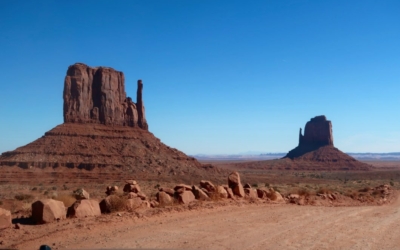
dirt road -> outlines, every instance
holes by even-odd
[[[231,205],[209,209],[194,210],[190,211],[166,213],[148,218],[139,219],[122,213],[122,217],[115,215],[81,220],[75,219],[59,223],[51,228],[46,229],[46,225],[39,226],[38,235],[21,236],[20,243],[13,246],[25,249],[32,249],[45,242],[54,248],[157,248],[180,249],[398,249],[400,245],[400,201],[397,197],[391,204],[382,206],[356,207],[323,207],[288,205],[247,205],[243,206]],[[24,226],[25,231],[31,226]],[[43,234],[39,236],[42,229]]]

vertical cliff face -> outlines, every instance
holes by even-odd
[[[333,146],[333,140],[332,125],[331,121],[327,120],[325,116],[321,115],[322,116],[316,116],[306,123],[304,134],[302,136],[302,131],[300,127],[299,138],[299,145],[294,149],[290,151],[285,157],[292,158],[292,159],[300,156],[312,151],[316,150],[321,147],[328,146]]]
[[[68,68],[64,83],[64,90],[63,94],[64,102],[64,123],[99,123],[107,125],[117,125],[135,127],[137,126],[147,130],[148,126],[145,117],[144,107],[142,97],[142,92],[143,84],[139,79],[138,88],[137,104],[134,103],[131,98],[126,96],[125,89],[125,81],[123,73],[107,67],[101,67],[93,68],[81,63],[76,63]]]
[[[324,115],[321,116],[316,116],[306,123],[304,137],[301,133],[301,128],[300,133],[299,146],[315,146],[317,147],[331,145],[329,146],[333,146],[333,142],[332,125],[331,121],[327,120]]]

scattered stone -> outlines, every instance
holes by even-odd
[[[158,202],[161,206],[165,206],[173,204],[172,203],[172,199],[170,195],[165,192],[161,191],[157,193],[156,197]]]
[[[258,198],[257,193],[253,188],[244,188],[244,191],[247,197],[252,198],[256,198],[254,199]]]
[[[131,199],[139,196],[137,195],[139,194],[137,194],[133,192],[129,192],[127,197],[129,198],[127,199]]]
[[[16,223],[14,228],[17,229],[21,229],[21,227],[20,223]]]
[[[173,197],[175,192],[172,188],[160,188],[159,191],[164,192]]]
[[[198,187],[194,185],[192,188],[192,191],[195,196],[196,199],[201,200],[208,200],[209,198],[209,197],[203,190]]]
[[[201,180],[200,183],[200,187],[204,188],[209,192],[215,192],[216,190],[216,189],[213,183],[209,181],[203,180]]]
[[[126,180],[125,183],[128,184],[132,185],[136,185],[138,183],[134,180]]]
[[[108,195],[112,195],[116,194],[118,190],[118,186],[108,186],[106,192],[104,192]]]
[[[228,194],[226,190],[223,186],[217,186],[217,191],[219,195],[221,198],[226,198],[224,199],[228,198]]]
[[[141,198],[137,197],[136,198],[130,199],[129,198],[126,202],[126,209],[129,211],[133,211],[141,207],[143,202]]]
[[[256,189],[258,198],[263,199],[267,198],[267,195],[266,190],[260,189]]]
[[[37,223],[50,223],[56,220],[66,219],[65,207],[63,202],[54,200],[52,199],[44,199],[34,202],[32,205],[32,219]]]
[[[101,213],[111,213],[112,210],[114,210],[116,205],[121,206],[123,206],[123,204],[119,204],[123,202],[122,200],[119,196],[115,195],[109,195],[99,203]]]
[[[139,192],[138,191],[137,196],[143,200],[146,200],[147,198],[147,197],[143,192]]]
[[[123,191],[127,193],[132,192],[137,193],[141,192],[140,186],[137,184],[125,184],[124,189],[123,187]]]
[[[274,201],[277,202],[281,203],[285,203],[285,201],[283,197],[279,192],[275,191],[274,190],[276,198]]]
[[[186,191],[185,188],[181,187],[182,188],[175,189],[175,192],[178,194],[180,194]]]
[[[158,202],[153,200],[153,201],[150,202],[150,206],[153,208],[160,206],[159,205],[159,203]]]
[[[0,208],[0,229],[11,227],[12,224],[12,220],[11,213],[10,211],[2,208]]]
[[[228,198],[233,199],[235,199],[235,197],[231,188],[228,187],[226,190],[228,194]]]
[[[179,194],[178,198],[180,203],[185,204],[187,204],[194,200],[195,200],[195,198],[194,194],[190,191],[184,191],[183,193]]]
[[[82,188],[80,188],[78,189],[73,192],[75,197],[77,200],[90,199],[90,196],[88,192]]]
[[[234,194],[240,197],[244,197],[245,195],[243,187],[241,184],[240,180],[240,176],[238,172],[234,171],[236,172],[232,172],[228,177],[228,185],[232,190]]]
[[[184,191],[191,191],[192,189],[192,187],[188,185],[184,184],[180,184],[176,186],[175,186],[174,190],[176,191],[180,189],[184,189]]]
[[[101,215],[101,213],[100,206],[98,202],[94,200],[84,199],[86,200],[77,200],[74,204],[69,207],[67,213],[67,217],[76,218],[82,218],[92,216],[97,216]]]

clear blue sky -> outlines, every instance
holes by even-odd
[[[264,1],[165,0],[155,1],[0,1],[0,152],[14,149],[40,137],[47,131],[63,122],[62,109],[63,83],[67,67],[77,61],[93,66],[110,66],[125,73],[127,94],[135,98],[137,78],[144,82],[144,98],[150,130],[166,144],[190,154],[209,154],[240,153],[249,151],[268,152],[287,152],[298,144],[298,131],[312,117],[323,114],[332,121],[335,147],[347,152],[391,152],[400,150],[400,1]]]

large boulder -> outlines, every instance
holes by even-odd
[[[137,209],[142,207],[144,203],[139,197],[135,197],[137,198],[134,198],[126,200],[126,209],[129,211],[133,211]]]
[[[236,172],[232,172],[228,177],[228,185],[232,190],[234,194],[235,195],[240,197],[244,197],[245,195],[245,193],[242,185],[240,180],[240,176],[238,172],[234,171]]]
[[[256,189],[257,194],[258,198],[263,199],[265,199],[267,196],[267,191],[263,189]]]
[[[170,195],[165,192],[161,191],[159,192],[158,192],[156,196],[157,200],[157,202],[158,202],[160,206],[164,206],[171,205],[173,200],[172,199]]]
[[[233,193],[233,190],[232,189],[228,187],[223,187],[226,189],[228,196],[228,198],[233,199],[235,199],[235,197]]]
[[[201,180],[200,183],[200,187],[207,189],[208,192],[215,192],[216,190],[216,189],[214,185],[211,181]]]
[[[176,191],[184,189],[182,190],[186,191],[191,191],[192,189],[193,188],[189,185],[183,184],[178,184],[180,185],[176,185],[174,189]]]
[[[0,208],[0,229],[2,229],[6,228],[11,227],[12,223],[12,221],[11,212],[7,210]]]
[[[123,192],[129,193],[130,192],[138,193],[141,192],[140,186],[137,184],[130,184],[128,183],[124,185]]]
[[[32,219],[37,223],[50,223],[56,220],[66,219],[66,210],[63,202],[51,199],[44,199],[34,202],[32,205]]]
[[[244,188],[244,191],[247,197],[257,199],[255,198],[259,198],[258,197],[256,190],[255,190],[252,188]]]
[[[72,205],[68,208],[67,216],[70,217],[78,218],[82,218],[92,216],[97,216],[101,215],[101,212],[99,204],[96,200],[85,199],[83,200],[78,200]]]
[[[189,191],[185,191],[181,193],[178,196],[179,202],[183,204],[189,204],[190,202],[195,200],[195,196],[194,196],[193,192]]]
[[[195,196],[196,199],[201,200],[208,200],[209,198],[209,197],[203,190],[198,187],[194,185],[192,188],[192,191]]]
[[[173,197],[175,193],[174,189],[170,188],[164,188],[163,187],[159,188],[160,193],[161,192],[164,192]]]
[[[110,213],[114,211],[117,211],[125,209],[125,203],[124,199],[116,195],[109,195],[99,203],[101,213]]]
[[[228,198],[228,193],[224,187],[222,186],[217,186],[217,191],[221,199],[222,198]]]

